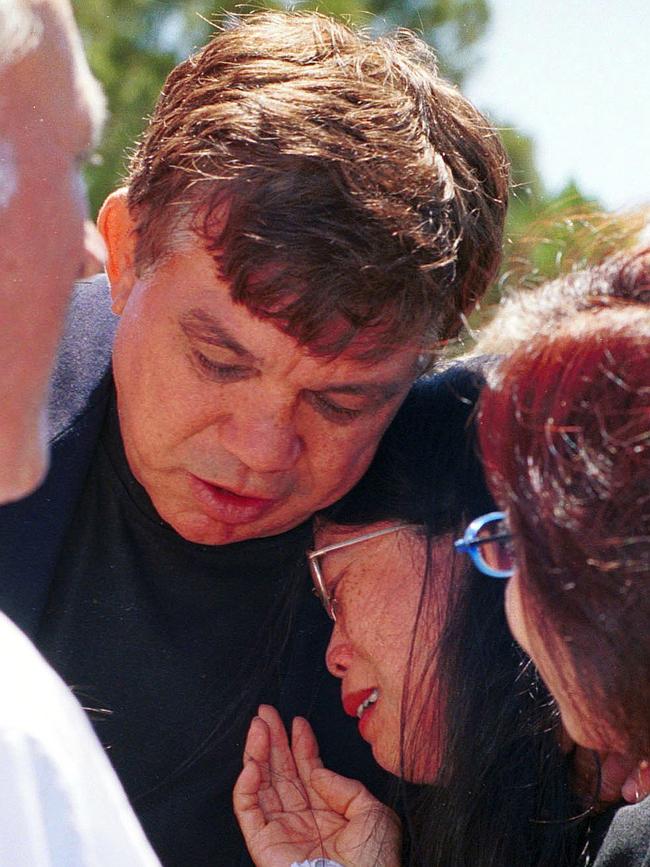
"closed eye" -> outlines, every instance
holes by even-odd
[[[218,381],[234,381],[249,377],[252,372],[250,367],[242,365],[234,365],[219,363],[214,361],[206,356],[198,350],[194,350],[193,355],[200,368],[214,379]]]
[[[360,408],[352,408],[343,406],[326,397],[322,394],[317,392],[307,392],[306,396],[309,403],[323,416],[340,424],[344,424],[355,420],[363,414],[364,410]]]
[[[337,622],[342,622],[343,618],[344,608],[342,595],[340,591],[343,589],[342,582],[349,570],[349,566],[346,565],[336,576],[327,588],[330,605],[335,615]]]

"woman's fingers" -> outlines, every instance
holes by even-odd
[[[616,753],[601,754],[600,775],[600,789],[597,797],[601,805],[608,805],[620,801],[622,794],[622,788],[626,780],[633,775],[635,768],[633,760],[624,755]],[[597,781],[592,781],[591,790],[595,788]]]
[[[245,765],[236,782],[233,792],[233,803],[234,811],[247,844],[251,842],[252,838],[265,828],[267,823],[266,815],[260,805],[259,796],[261,781],[261,774],[260,767],[255,760],[250,759]]]
[[[251,760],[269,765],[268,764],[270,760],[270,733],[267,724],[258,715],[251,720],[244,748],[244,753],[243,758],[244,764]]]
[[[338,814],[347,820],[344,836],[337,843],[337,849],[355,864],[371,864],[377,867],[396,867],[400,866],[401,830],[400,821],[394,812],[375,798],[359,781],[347,778],[323,768],[314,770],[311,779],[312,789],[320,795],[329,810]]]
[[[266,725],[269,733],[269,765],[270,781],[281,802],[281,809],[288,812],[294,812],[303,810],[310,806],[304,786],[299,776],[295,761],[289,745],[286,730],[276,709],[268,705],[260,705],[258,712],[259,716]]]
[[[293,719],[292,730],[292,751],[297,764],[300,762],[307,762],[315,766],[323,767],[320,759],[318,743],[311,726],[307,720],[301,717],[297,717]]]
[[[598,776],[600,784],[598,796],[599,804],[605,806],[615,803],[622,798],[629,803],[636,803],[650,795],[650,763],[646,760],[638,761],[626,754],[610,752],[605,754],[600,753],[600,772]],[[576,756],[578,760],[574,760],[574,767],[577,771],[578,793],[592,797],[597,783],[593,753],[577,747]],[[581,751],[591,759],[591,774],[579,776],[580,766],[586,764],[578,759]],[[583,784],[585,779],[589,785]]]
[[[269,705],[259,705],[258,715],[266,725],[269,733],[270,747],[270,767],[275,774],[280,774],[286,777],[290,777],[296,773],[295,764],[290,750],[286,731],[278,712],[275,708]]]
[[[319,746],[313,731],[308,721],[300,716],[293,719],[292,728],[291,747],[298,773],[306,788],[310,790],[310,800],[312,807],[319,809],[326,806],[319,794],[311,789],[311,775],[314,770],[324,767],[319,752]]]
[[[249,764],[256,764],[259,777],[257,795],[259,806],[267,817],[282,810],[282,800],[274,785],[274,776],[271,765],[272,742],[271,733],[267,724],[260,716],[253,718],[250,725],[244,749],[243,763],[245,767]]]

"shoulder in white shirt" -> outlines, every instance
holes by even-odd
[[[0,614],[0,867],[142,867],[161,867],[144,835],[116,776],[83,711],[68,689],[24,635],[4,615]]]

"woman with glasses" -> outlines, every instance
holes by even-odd
[[[650,306],[620,303],[592,310],[567,319],[551,335],[522,347],[502,363],[481,401],[480,444],[494,494],[506,512],[514,562],[506,592],[506,610],[513,634],[533,659],[560,707],[564,725],[574,741],[596,752],[621,754],[640,769],[623,787],[627,800],[637,800],[648,791],[650,734]],[[650,802],[620,812],[597,864],[650,864]],[[645,270],[636,262],[639,290],[650,287],[650,251],[645,251]],[[494,542],[478,543],[491,566],[499,555]]]
[[[293,721],[291,750],[282,724],[274,710],[264,706],[250,728],[243,771],[235,791],[235,810],[257,867],[321,864],[322,856],[356,867],[411,864],[426,867],[558,867],[583,863],[592,853],[585,846],[588,828],[567,782],[572,758],[563,751],[553,706],[531,667],[508,633],[503,607],[503,582],[487,580],[453,545],[470,521],[495,511],[476,456],[470,425],[481,380],[480,373],[458,366],[416,388],[397,416],[366,476],[344,499],[317,518],[314,550],[308,555],[315,589],[334,625],[326,660],[331,673],[341,679],[341,698],[379,764],[402,779],[423,784],[417,787],[401,786],[402,809],[411,852],[399,852],[399,826],[393,813],[380,805],[360,784],[324,770],[312,732],[305,720]],[[501,536],[503,528],[494,514],[473,532]]]

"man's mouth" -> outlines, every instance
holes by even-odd
[[[264,497],[236,491],[211,483],[189,473],[189,483],[192,492],[201,505],[203,511],[214,519],[227,524],[235,524],[246,523],[256,520],[276,505],[280,500],[276,498]]]

